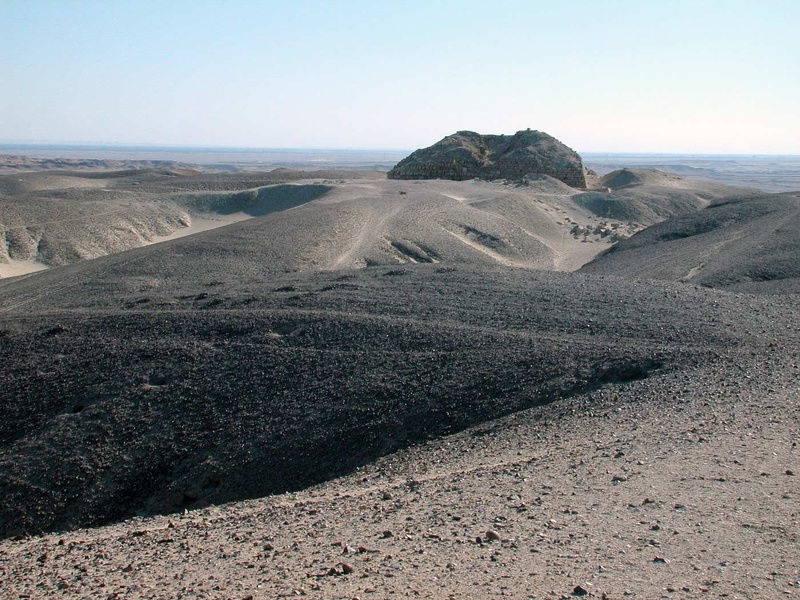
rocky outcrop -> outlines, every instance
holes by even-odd
[[[586,188],[586,170],[579,155],[559,141],[546,133],[528,129],[512,135],[484,135],[469,131],[460,131],[443,139],[432,146],[417,150],[397,164],[388,174],[389,179],[439,179],[462,180],[477,178],[487,180],[503,179],[522,180],[526,175],[539,174],[549,175],[575,188]]]

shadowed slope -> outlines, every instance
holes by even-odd
[[[583,268],[587,273],[610,274],[632,278],[646,278],[693,282],[707,286],[752,292],[797,291],[797,280],[800,276],[800,236],[797,225],[800,214],[800,194],[796,193],[764,194],[753,197],[736,198],[717,203],[700,212],[659,223],[618,244],[605,254]]]

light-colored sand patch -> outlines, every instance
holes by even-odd
[[[0,279],[28,274],[48,269],[48,265],[32,259],[30,260],[12,260],[6,263],[0,263]]]
[[[146,242],[142,245],[151,245],[174,239],[176,239],[225,226],[234,223],[253,218],[253,217],[242,212],[223,216],[217,216],[191,217],[191,221],[188,227],[178,229],[172,233],[164,236],[157,236]]]
[[[462,196],[451,194],[442,192],[441,196],[442,195],[462,203],[467,202],[467,198],[466,198]]]
[[[501,265],[513,267],[526,267],[530,265],[523,262],[511,259],[489,248],[470,239],[466,235],[462,235],[452,231],[445,230],[451,235],[466,245],[488,256]]]
[[[576,271],[613,245],[612,240],[602,240],[582,242],[575,239],[567,232],[565,235],[563,243],[560,248],[556,247],[556,255],[554,259],[556,271],[569,272]]]
[[[337,257],[332,263],[332,269],[349,268],[360,268],[366,265],[364,255],[368,249],[371,241],[378,237],[386,234],[387,225],[401,210],[401,206],[396,206],[391,209],[382,216],[378,217],[374,216],[363,223],[359,233],[348,250]]]
[[[698,265],[691,268],[687,273],[681,280],[685,282],[690,281],[694,277],[699,274],[699,272],[705,267],[704,262]]]

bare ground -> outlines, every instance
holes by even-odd
[[[646,381],[628,384],[625,390],[603,389],[590,396],[528,411],[382,459],[348,477],[298,493],[193,511],[177,516],[133,520],[103,528],[1,542],[0,565],[7,597],[200,598],[389,598],[572,598],[585,591],[590,598],[790,598],[800,596],[800,569],[795,558],[800,530],[797,432],[800,426],[796,369],[766,380],[743,375],[728,382],[705,370],[675,381],[673,398],[651,398]]]

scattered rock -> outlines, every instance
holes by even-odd
[[[52,337],[68,331],[68,330],[64,325],[58,324],[48,329],[45,333],[45,335]]]
[[[309,576],[318,578],[332,576],[340,576],[350,574],[354,572],[354,568],[350,563],[342,562],[320,573],[314,574],[309,574]]]
[[[494,530],[490,529],[485,532],[485,537],[487,540],[494,541],[499,541],[501,538],[498,532]]]

